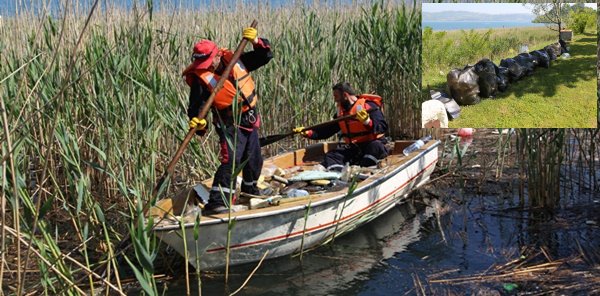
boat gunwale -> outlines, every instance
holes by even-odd
[[[311,208],[325,204],[334,202],[346,197],[353,198],[373,188],[378,186],[387,181],[401,171],[421,158],[427,153],[439,146],[441,142],[438,140],[434,140],[432,145],[428,143],[425,149],[421,151],[410,159],[397,167],[393,170],[385,174],[381,177],[364,186],[357,188],[351,196],[347,196],[347,192],[340,194],[321,200],[311,203]],[[302,204],[300,205],[285,207],[268,211],[235,216],[230,218],[239,221],[267,217],[305,209],[309,204]],[[160,232],[176,230],[181,230],[182,226],[178,223],[177,224],[173,223],[173,224],[161,226],[155,226],[154,231],[156,232]],[[229,217],[221,217],[208,220],[200,221],[200,226],[224,223],[229,221]],[[184,230],[195,226],[195,222],[188,222],[183,225]]]

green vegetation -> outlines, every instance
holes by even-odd
[[[496,98],[483,100],[479,105],[463,106],[460,117],[448,124],[452,127],[596,127],[597,108],[595,75],[596,53],[596,34],[576,35],[571,45],[571,59],[554,61],[549,69],[537,68],[533,75],[511,85],[506,92],[498,94]],[[509,43],[512,35],[518,38],[519,34],[504,32],[490,33],[489,31],[449,32],[441,38],[424,39],[424,62],[426,66],[423,77],[424,99],[428,99],[427,88],[446,89],[446,74],[454,67],[461,68],[468,64],[475,64],[480,58],[489,57],[498,65],[502,58],[511,57],[519,53],[514,46],[503,52],[494,52],[491,45],[481,50],[467,49],[467,41],[482,45],[488,35],[505,36],[504,38],[490,39],[492,45],[503,41]],[[524,38],[512,44],[528,44],[530,50],[538,49],[555,41],[554,32],[544,28],[522,29]],[[439,46],[451,47],[446,59],[442,53],[437,54],[434,48]],[[460,50],[464,50],[469,58],[460,59],[452,57],[460,56]],[[452,46],[448,46],[448,40],[461,40]],[[480,48],[480,46],[471,46],[471,48]],[[434,66],[437,60],[440,66]]]
[[[211,38],[223,47],[234,48],[239,42],[242,29],[257,18],[259,34],[272,42],[275,59],[255,73],[263,118],[262,134],[280,133],[298,125],[307,125],[329,120],[334,110],[331,87],[335,82],[347,80],[362,92],[375,92],[384,97],[392,136],[419,134],[420,12],[414,8],[385,3],[339,7],[324,6],[271,8],[262,6],[214,7],[214,11],[175,11],[162,13],[152,12],[152,0],[148,6],[129,11],[97,9],[88,17],[73,11],[59,18],[32,11],[1,19],[0,31],[0,91],[3,132],[0,136],[2,213],[2,233],[0,278],[3,289],[35,294],[79,294],[83,285],[85,291],[107,287],[118,294],[122,288],[115,255],[119,248],[114,244],[129,235],[134,245],[126,255],[147,294],[157,293],[152,260],[156,255],[156,241],[141,219],[135,219],[150,196],[157,178],[164,169],[187,131],[186,110],[189,90],[180,73],[189,62],[192,45],[201,38]],[[213,172],[218,164],[215,133],[212,129],[207,137],[194,140],[178,164],[175,175],[162,196],[171,194],[181,187],[196,183]],[[271,145],[273,150],[307,144],[299,137],[283,146]],[[101,266],[106,266],[107,282],[101,283]],[[25,273],[25,269],[42,272]],[[7,273],[5,267],[15,272]]]
[[[571,28],[573,15],[577,14],[594,15],[596,11],[588,6],[587,8],[583,2],[573,4],[565,3],[561,1],[553,1],[555,2],[543,3],[538,3],[532,4],[532,11],[537,17],[531,22],[538,23],[543,23],[555,25],[557,28],[560,24],[561,29],[565,29],[565,23]],[[591,25],[596,21],[589,19],[593,23],[587,25]],[[580,31],[581,34],[584,31]]]
[[[526,28],[491,29],[442,31],[433,31],[429,26],[423,29],[423,86],[438,84],[446,81],[446,74],[453,68],[461,68],[468,64],[473,64],[483,58],[488,58],[497,63],[503,58],[516,55],[521,45],[526,44],[532,49],[540,48],[556,40],[555,33],[545,28],[536,27]]]
[[[595,31],[596,27],[596,11],[590,8],[584,7],[586,8],[570,12],[568,20],[568,28],[572,29],[575,34],[579,34],[584,33],[587,31],[591,32]]]

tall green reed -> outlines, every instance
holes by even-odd
[[[521,164],[526,172],[529,205],[533,207],[542,207],[551,210],[558,204],[560,193],[560,179],[564,145],[566,133],[564,129],[520,129],[516,132],[519,139],[520,154],[524,155]]]
[[[278,133],[291,127],[330,119],[334,109],[330,86],[341,80],[347,80],[362,92],[376,92],[384,97],[392,136],[415,134],[411,119],[418,115],[412,95],[419,89],[419,14],[415,7],[406,8],[381,1],[375,5],[339,6],[293,6],[281,8],[246,6],[225,10],[218,6],[213,10],[160,12],[139,6],[133,11],[118,10],[113,3],[91,15],[86,29],[85,6],[71,8],[57,17],[33,11],[21,11],[14,17],[4,18],[0,34],[0,49],[3,66],[0,70],[0,95],[7,100],[5,125],[10,128],[1,135],[3,175],[16,177],[14,181],[3,178],[2,190],[4,210],[2,226],[25,226],[15,233],[21,237],[26,234],[36,259],[18,267],[44,269],[43,278],[40,282],[31,274],[9,282],[1,266],[0,271],[4,284],[24,289],[23,293],[79,293],[75,287],[85,281],[98,287],[98,262],[110,262],[109,279],[121,289],[114,242],[130,234],[136,245],[127,255],[147,281],[151,292],[157,288],[150,278],[153,269],[142,261],[153,255],[155,246],[150,239],[149,231],[128,233],[141,222],[132,220],[140,215],[139,205],[146,202],[151,195],[156,176],[165,166],[187,130],[185,111],[188,89],[179,74],[189,61],[191,45],[200,38],[212,37],[220,46],[233,47],[240,38],[241,29],[257,15],[259,23],[270,24],[259,27],[260,35],[270,39],[275,53],[274,61],[255,73],[264,121],[263,134]],[[216,138],[212,131],[201,143],[192,145],[179,163],[167,194],[204,178],[214,171],[218,163],[215,146]],[[75,244],[85,249],[75,260],[83,265],[85,270],[65,257]],[[19,245],[21,240],[7,235],[2,248]],[[302,140],[297,139],[292,145],[303,145]],[[67,234],[73,234],[68,241],[61,238]],[[14,141],[13,146],[6,144],[9,137]],[[277,116],[267,116],[275,109]],[[6,163],[13,159],[14,167]]]

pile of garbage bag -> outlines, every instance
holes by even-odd
[[[502,59],[499,66],[495,65],[493,62],[486,58],[481,60],[473,66],[468,65],[461,69],[456,68],[451,70],[447,75],[447,90],[451,97],[460,105],[471,105],[478,104],[482,98],[493,98],[497,93],[506,91],[511,83],[515,83],[527,76],[533,75],[535,68],[540,67],[549,68],[551,62],[567,52],[566,44],[557,42],[546,46],[542,49],[536,50],[529,52],[523,52],[512,58]]]

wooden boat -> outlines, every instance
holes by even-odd
[[[406,156],[402,154],[403,149],[414,141],[395,141],[393,145],[392,153],[382,162],[382,167],[372,170],[368,178],[359,182],[352,193],[347,187],[332,191],[301,197],[282,199],[279,205],[265,208],[245,210],[231,213],[231,220],[235,219],[229,246],[230,252],[230,266],[259,261],[266,253],[266,258],[274,258],[301,252],[328,242],[335,237],[343,235],[379,216],[403,201],[411,190],[425,183],[434,169],[438,158],[437,148],[440,141],[429,141],[420,149]],[[157,237],[188,259],[191,264],[202,269],[216,269],[226,265],[227,234],[229,223],[229,213],[201,217],[199,223],[193,219],[183,218],[184,224],[167,218],[155,224],[154,230]],[[306,148],[282,154],[265,160],[265,166],[274,165],[281,168],[299,167],[309,167],[321,160],[326,152],[336,147],[337,143],[319,143]],[[184,194],[189,197],[195,194],[194,190],[189,190]],[[198,240],[194,239],[194,229],[198,230]]]

